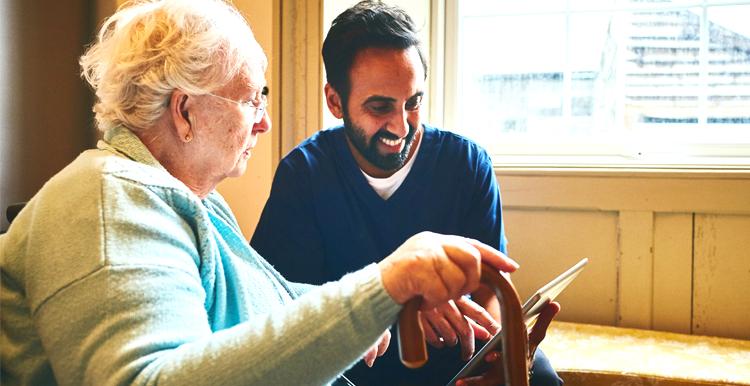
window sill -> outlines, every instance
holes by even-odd
[[[646,167],[594,166],[585,165],[579,166],[531,165],[512,165],[494,163],[494,169],[497,175],[522,176],[593,177],[628,177],[651,178],[680,178],[709,179],[750,179],[750,168],[738,168],[734,169],[726,168],[686,168]]]
[[[539,156],[493,155],[493,165],[497,174],[507,175],[546,176],[623,177],[658,178],[726,179],[750,179],[750,158],[746,157],[728,158],[710,158],[706,157],[681,160],[677,163],[658,162],[653,158],[650,163],[644,160],[626,159],[619,157],[583,156]]]
[[[582,166],[577,167],[544,165],[522,166],[518,165],[496,164],[495,170],[501,189],[504,207],[519,209],[574,210],[597,211],[636,211],[680,213],[750,214],[750,169],[713,169],[639,168]]]

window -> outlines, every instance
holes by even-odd
[[[506,165],[550,165],[700,168],[747,168],[750,164],[750,22],[750,1],[626,0],[475,0],[448,2],[446,37],[448,44],[446,50],[445,126],[475,139],[492,153],[495,162]]]

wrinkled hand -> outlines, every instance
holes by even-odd
[[[422,232],[410,238],[390,255],[379,263],[383,285],[390,296],[400,305],[417,296],[422,296],[422,309],[430,309],[475,290],[480,282],[481,263],[484,262],[501,271],[511,272],[518,268],[518,264],[497,250],[478,241],[462,237],[444,235],[428,232]]]
[[[377,357],[382,356],[386,351],[389,346],[391,335],[390,331],[386,330],[381,336],[376,344],[371,347],[365,354],[362,358],[368,367],[372,367]]]
[[[479,376],[469,377],[457,381],[455,386],[492,386],[505,384],[502,360],[502,354],[497,351],[492,351],[486,355],[484,359],[487,364],[487,371]],[[529,335],[529,353],[527,365],[529,370],[533,364],[534,354],[538,346],[545,337],[547,329],[553,319],[560,309],[560,305],[556,301],[548,304],[541,312]]]
[[[486,341],[499,331],[500,326],[485,309],[473,301],[465,297],[461,297],[443,304],[437,307],[420,312],[426,340],[434,347],[441,348],[447,345],[451,347],[461,343],[461,351],[463,360],[469,360],[474,353],[475,347],[475,338]]]

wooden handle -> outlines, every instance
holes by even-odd
[[[506,385],[519,386],[528,386],[528,369],[527,365],[528,345],[526,328],[523,318],[520,300],[515,289],[508,279],[490,266],[483,262],[481,273],[481,282],[494,290],[499,300],[501,311],[503,363]],[[398,340],[401,359],[403,364],[410,368],[419,368],[428,361],[424,331],[418,314],[421,298],[408,301],[399,315]]]
[[[407,302],[399,315],[398,334],[398,339],[400,358],[403,364],[409,368],[414,369],[422,367],[427,361],[428,357],[423,327],[418,312],[422,301],[421,298],[414,298]]]

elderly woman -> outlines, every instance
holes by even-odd
[[[265,57],[247,24],[234,8],[219,0],[166,0],[136,3],[121,9],[104,23],[97,40],[81,58],[82,74],[95,90],[98,101],[93,109],[103,136],[96,149],[85,152],[45,184],[0,239],[0,261],[2,272],[2,376],[4,385],[293,385],[329,383],[366,353],[370,361],[387,346],[388,336],[378,339],[394,321],[404,301],[420,295],[431,307],[475,289],[481,260],[501,270],[513,271],[516,264],[491,248],[464,238],[427,234],[416,235],[382,261],[318,288],[288,282],[248,246],[228,206],[214,188],[225,178],[242,174],[259,136],[271,129],[266,109]]]

